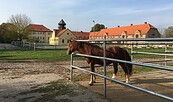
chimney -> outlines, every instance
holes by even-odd
[[[133,24],[130,25],[133,26]]]
[[[147,22],[144,22],[144,24],[147,24]]]

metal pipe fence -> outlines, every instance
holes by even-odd
[[[168,100],[173,101],[173,98],[171,97],[160,94],[157,93],[152,91],[141,88],[127,83],[121,81],[116,79],[111,78],[106,76],[106,60],[109,60],[118,62],[131,64],[140,66],[144,66],[146,67],[159,69],[164,70],[173,71],[173,67],[171,66],[164,66],[150,63],[138,62],[132,61],[128,61],[116,59],[108,58],[105,56],[106,48],[106,42],[109,41],[114,41],[116,40],[117,42],[117,39],[113,39],[115,40],[99,40],[99,41],[103,42],[104,56],[102,57],[98,56],[88,55],[76,53],[72,53],[71,58],[71,71],[70,78],[72,81],[73,77],[73,69],[78,69],[101,77],[104,78],[104,95],[106,98],[106,79],[113,81],[122,85],[127,86],[134,89],[148,93],[155,96],[163,98]],[[81,67],[75,66],[73,64],[73,57],[75,56],[79,56],[95,58],[99,59],[103,59],[104,63],[104,75],[94,72],[89,71],[85,69],[83,68],[85,67]],[[158,38],[149,38],[145,39],[141,38],[143,39],[137,38],[139,39],[118,39],[118,41],[173,41],[173,38],[168,38],[164,39]],[[94,41],[88,40],[79,40],[78,41],[88,42],[92,42]],[[149,54],[153,54],[155,53],[151,53]],[[98,40],[94,40],[97,41],[98,41]],[[155,54],[157,54],[156,52]],[[163,55],[165,55],[164,53]]]
[[[163,41],[165,42],[156,41],[158,42],[144,42],[144,44],[141,45],[144,45],[145,43],[145,47],[146,47],[148,43],[148,45],[151,44],[153,45],[150,45],[149,49],[150,47],[153,48],[162,48],[163,49],[164,47],[164,51],[162,52],[157,53],[159,52],[146,52],[138,51],[134,51],[134,45],[132,42],[131,49],[131,57],[133,60],[133,55],[136,54],[140,54],[151,55],[155,55],[164,56],[164,60],[152,61],[150,62],[164,62],[166,67],[167,63],[167,61],[172,61],[172,59],[167,59],[167,56],[173,56],[173,54],[171,54],[173,51],[168,50],[168,46],[169,48],[171,44],[172,47],[173,43],[173,42],[169,42],[171,41],[167,42]]]

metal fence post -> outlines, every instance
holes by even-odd
[[[72,53],[71,56],[71,60],[70,73],[70,80],[73,81],[73,66],[72,68],[73,64],[73,54],[75,53]]]
[[[165,43],[165,67],[167,64],[167,55],[166,57],[167,51],[167,43]]]
[[[34,50],[35,52],[36,45],[34,42]]]
[[[134,43],[132,41],[131,48],[131,60],[133,60],[133,45]]]
[[[103,46],[104,50],[103,54],[104,60],[103,58],[104,64],[104,76],[106,76],[106,71],[107,73],[106,68],[106,58],[105,60],[106,56],[106,33],[104,36]],[[106,97],[106,78],[104,78],[104,97]]]

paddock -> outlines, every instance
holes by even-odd
[[[90,55],[86,55],[77,53],[73,53],[75,54],[72,54],[71,59],[71,72],[70,79],[73,80],[73,71],[74,69],[78,69],[84,71],[98,76],[103,78],[104,79],[103,90],[103,94],[106,98],[107,96],[107,81],[105,80],[110,80],[119,84],[122,85],[138,90],[155,96],[162,98],[169,101],[173,101],[173,97],[172,96],[168,96],[166,95],[160,94],[156,92],[145,89],[131,84],[128,84],[122,81],[115,79],[113,79],[109,77],[107,77],[106,72],[107,74],[106,68],[106,64],[104,64],[103,71],[104,69],[104,74],[94,73],[88,70],[84,69],[85,68],[87,67],[83,66],[85,67],[81,67],[73,65],[74,64],[73,59],[74,56],[78,56],[89,57],[103,59],[105,63],[106,60],[108,60],[120,62],[127,63],[139,66],[143,66],[151,68],[155,68],[157,69],[171,71],[172,74],[173,68],[172,66],[166,66],[155,64],[150,63],[138,62],[132,61],[132,62],[116,59],[107,58],[106,59],[105,54],[104,52],[104,57],[94,56]],[[173,39],[171,38],[165,38],[167,39],[159,38],[152,38],[142,39],[138,38],[140,39],[122,39],[106,40],[107,39],[103,40],[90,41],[88,40],[79,40],[79,41],[96,42],[103,42],[103,47],[105,52],[106,46],[106,42],[119,41],[123,41],[123,43],[128,41],[132,42],[143,41],[141,42],[147,41],[154,42],[152,41],[157,41],[159,42],[164,41],[168,41],[167,43],[171,42],[172,40],[173,42]],[[172,54],[162,54],[160,55],[168,56],[172,56]],[[151,53],[154,54],[159,54],[157,53]],[[144,53],[142,54],[146,54],[146,53],[142,52]],[[147,55],[148,54],[150,53],[147,53]],[[141,51],[140,53],[142,53]]]
[[[60,62],[36,62],[32,60],[27,61],[10,63],[12,62],[0,62],[0,79],[2,79],[0,86],[0,99],[2,102],[2,99],[9,100],[8,102],[14,101],[18,98],[23,100],[31,100],[34,98],[40,98],[36,96],[38,95],[38,94],[32,93],[24,95],[20,94],[23,88],[25,90],[23,91],[29,90],[43,86],[50,81],[54,81],[59,79],[57,78],[60,76],[64,79],[68,78],[70,74],[70,67],[68,66],[71,66],[70,61]],[[173,97],[173,82],[172,84],[173,75],[172,71],[162,70],[159,69],[151,72],[135,73],[134,73],[131,80],[131,84],[148,90],[152,90],[152,91],[169,97]],[[171,101],[163,98],[156,97],[147,93],[142,92],[128,87],[123,85],[112,82],[111,84],[107,79],[106,81],[107,85],[106,86],[107,92],[106,90],[106,95],[107,99],[111,99],[112,101],[110,102],[125,102],[127,101],[132,102],[137,101],[144,102],[148,101],[149,102],[167,102]],[[98,77],[97,83],[93,86],[88,86],[88,78],[81,81],[75,81],[75,83],[78,83],[88,88],[91,91],[87,91],[87,94],[91,93],[95,93],[90,95],[93,97],[97,96],[98,98],[97,93],[104,95],[103,93],[104,89],[104,85],[103,78]],[[75,66],[87,67],[87,65],[84,61],[75,61],[74,59],[73,64]],[[83,71],[79,70],[73,70],[73,75],[77,77],[80,75],[83,77]],[[139,60],[135,62],[151,62],[151,60],[149,59],[144,59],[146,58]],[[155,60],[164,60],[164,55],[162,55],[162,58],[152,58],[153,63]],[[124,77],[125,76],[118,75],[117,80],[123,81]],[[107,70],[108,71],[112,71],[112,67],[108,65]],[[41,85],[36,83],[41,81],[45,81]],[[16,87],[11,87],[12,85],[16,86],[21,85],[22,83],[22,86]],[[149,51],[151,46],[146,46]],[[168,65],[173,62],[173,61],[168,61]],[[99,69],[103,72],[103,68],[96,68]],[[138,46],[134,46],[134,47],[133,51],[137,51],[134,49]],[[2,56],[6,58],[11,56]],[[52,79],[48,81],[46,78],[50,79]],[[44,94],[39,94],[39,96],[41,96]],[[133,54],[136,55],[142,55],[140,54]],[[131,48],[130,44],[128,48]],[[164,62],[160,64],[164,65]],[[88,75],[90,74],[86,73],[84,74]],[[28,81],[24,79],[29,79],[29,81]],[[145,56],[150,56],[149,54]],[[85,97],[86,98],[90,99],[91,98]],[[83,69],[87,69],[88,70],[87,68],[83,68]],[[18,82],[14,82],[17,81],[18,79]],[[165,54],[165,52],[162,53]],[[169,58],[168,55],[167,58]],[[22,87],[25,86],[25,88]],[[105,100],[102,101],[105,102]],[[125,44],[120,44],[123,45]],[[172,53],[167,53],[170,54]],[[13,90],[10,89],[12,88]],[[12,93],[14,92],[15,94]],[[58,97],[61,98],[63,97]]]

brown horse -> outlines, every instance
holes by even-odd
[[[94,44],[83,42],[74,41],[70,41],[68,47],[67,54],[69,54],[69,56],[72,52],[77,51],[82,54],[84,54],[96,56],[103,56],[103,50],[104,52],[103,48],[100,47]],[[106,49],[106,57],[109,58],[119,59],[122,60],[131,61],[131,59],[127,51],[124,49],[117,46],[112,46],[114,47],[110,47]],[[132,73],[132,64],[122,63],[113,61],[106,60],[106,65],[108,65],[112,63],[113,63],[114,70],[114,74],[113,74],[112,78],[115,78],[115,76],[118,70],[118,63],[119,63],[120,67],[121,66],[125,73],[125,79],[127,84],[129,81],[129,77]],[[94,58],[86,57],[87,63],[90,64],[90,68],[93,73],[95,70],[94,65],[97,64],[102,65],[104,64],[103,59],[98,59]],[[91,74],[91,76],[90,80],[89,85],[93,85],[93,84],[95,81],[95,75]]]

